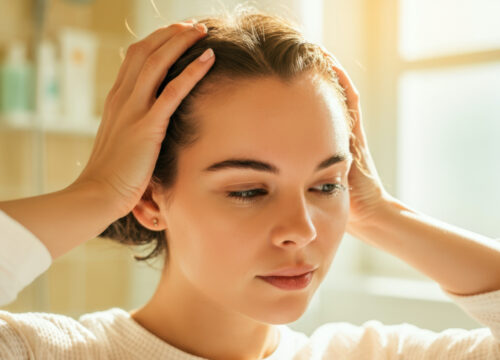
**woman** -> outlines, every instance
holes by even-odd
[[[10,225],[12,243],[19,237],[39,245],[11,246],[5,268],[15,276],[1,280],[2,288],[12,287],[11,297],[37,273],[30,272],[31,260],[45,255],[38,268],[39,273],[54,259],[81,243],[100,234],[126,243],[155,245],[149,257],[162,256],[165,260],[160,283],[152,299],[139,309],[128,312],[117,308],[82,316],[78,321],[55,314],[13,314],[0,310],[0,354],[2,358],[127,359],[284,359],[413,357],[434,359],[439,357],[492,359],[500,356],[500,321],[497,315],[500,304],[500,249],[493,240],[445,225],[407,208],[384,191],[370,156],[362,129],[357,92],[339,64],[319,46],[306,42],[299,31],[282,19],[259,13],[244,12],[233,17],[201,20],[209,31],[192,29],[185,23],[162,28],[130,47],[117,79],[107,99],[104,116],[91,157],[79,178],[64,191],[33,198],[0,203],[5,216],[19,221]],[[310,338],[283,325],[299,318],[327,273],[345,229],[357,237],[399,257],[438,282],[452,299],[488,328],[470,330],[450,329],[440,334],[405,324],[390,327],[373,320],[358,327],[345,323],[324,324]],[[202,61],[196,60],[209,47],[216,53]],[[59,224],[70,224],[72,233],[59,234]],[[28,254],[24,264],[9,264],[9,259],[21,260],[25,250]]]

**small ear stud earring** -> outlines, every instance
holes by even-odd
[[[156,218],[153,219],[153,223],[156,227],[158,224],[158,219]]]

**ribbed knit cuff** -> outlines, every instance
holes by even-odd
[[[48,250],[42,242],[32,233],[21,224],[0,210],[0,304],[5,304],[14,300],[19,292],[30,283],[49,268],[52,262],[52,258]]]

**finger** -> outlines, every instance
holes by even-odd
[[[333,68],[337,74],[339,80],[339,84],[345,89],[349,109],[353,109],[356,107],[359,100],[359,95],[357,90],[354,86],[352,81],[346,71],[342,68],[336,67],[334,66]]]
[[[126,56],[121,66],[117,79],[113,88],[115,92],[120,88],[127,88],[128,83],[135,84],[135,81],[142,66],[147,57],[167,41],[177,34],[192,28],[194,24],[188,23],[176,23],[158,29],[139,42],[134,43],[128,47]]]
[[[337,74],[339,80],[339,84],[343,87],[346,94],[346,101],[349,112],[353,118],[354,122],[352,128],[352,132],[355,138],[359,141],[362,146],[366,146],[366,137],[363,129],[361,112],[359,98],[359,94],[357,90],[354,86],[352,81],[346,71],[342,68],[336,67],[334,66],[333,68]]]
[[[339,84],[344,88],[345,94],[347,98],[347,103],[348,107],[351,111],[355,111],[358,107],[359,98],[359,94],[357,90],[354,86],[352,81],[344,68],[340,63],[335,57],[335,56],[326,50],[323,46],[319,44],[318,47],[323,53],[325,57],[329,59],[332,64],[332,68],[337,74],[339,80]]]
[[[323,53],[325,57],[330,58],[334,66],[339,68],[343,69],[343,67],[336,57],[328,51],[325,47],[320,44],[318,44],[318,46]]]
[[[215,56],[213,55],[209,58],[202,61],[203,57],[208,54],[213,53],[213,49],[207,49],[204,53],[190,64],[175,78],[169,82],[153,105],[148,116],[147,115],[148,121],[157,122],[165,122],[165,129],[168,124],[170,117],[175,111],[184,98],[208,71],[215,61]]]
[[[143,66],[139,75],[133,91],[133,96],[138,99],[143,99],[148,102],[152,99],[168,70],[182,54],[202,37],[206,35],[206,28],[201,23],[202,32],[196,28],[178,34],[148,57]]]
[[[355,114],[356,118],[360,117],[359,110],[360,112],[359,105],[359,94],[357,90],[354,86],[352,81],[347,73],[344,69],[333,67],[333,68],[337,75],[339,83],[343,88],[345,93],[347,106],[350,112]]]
[[[330,58],[331,62],[333,63],[332,67],[336,72],[339,78],[339,83],[345,90],[349,100],[351,100],[351,103],[356,102],[359,97],[358,93],[351,80],[347,73],[347,72],[334,55],[327,51],[322,45],[318,45],[320,49],[323,53],[325,57]]]

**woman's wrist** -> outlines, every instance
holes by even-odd
[[[349,223],[347,230],[353,235],[369,242],[369,239],[373,233],[383,228],[388,229],[395,216],[402,210],[410,210],[405,207],[403,203],[388,193],[383,191],[379,197],[371,204],[370,209],[366,211],[366,215],[360,218],[358,221]]]
[[[69,193],[79,196],[87,197],[93,200],[102,207],[102,217],[114,221],[128,214],[132,210],[125,207],[121,198],[111,186],[103,182],[85,179],[86,180],[78,180],[68,186],[65,190]]]
[[[435,281],[444,289],[456,295],[465,295],[470,296],[500,289],[500,246],[492,239],[460,228],[433,218],[411,208],[393,197],[388,197],[382,202],[378,212],[362,226],[355,227],[352,234],[361,240],[398,258]]]
[[[22,225],[38,238],[47,248],[53,259],[57,258],[86,241],[96,237],[105,230],[107,226],[119,218],[121,214],[119,208],[106,190],[90,182],[78,182],[58,191],[23,199],[0,202],[0,208],[8,215]]]
[[[370,220],[369,225],[373,227],[386,227],[391,220],[391,216],[396,214],[403,210],[410,211],[410,209],[404,205],[401,201],[394,197],[388,194],[384,194],[380,203],[378,210]]]

